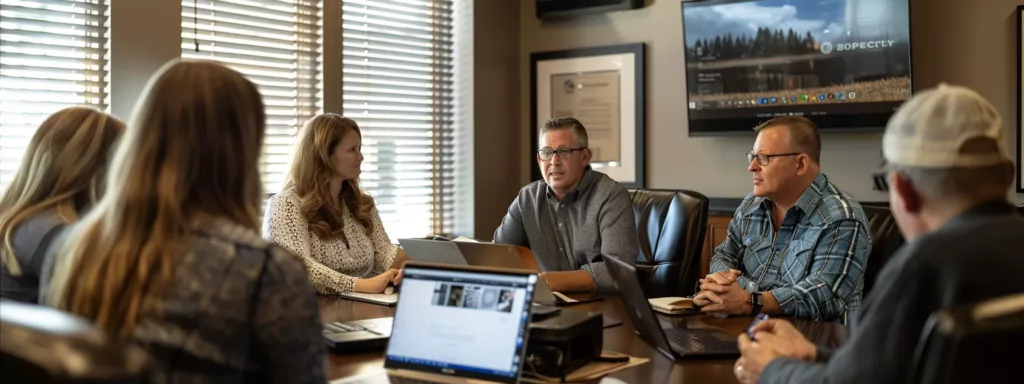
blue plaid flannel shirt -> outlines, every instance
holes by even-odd
[[[711,273],[735,268],[743,272],[737,283],[745,289],[752,280],[760,292],[770,291],[777,300],[786,315],[818,321],[840,321],[845,323],[850,312],[859,306],[863,293],[863,273],[871,245],[866,217],[859,203],[828,181],[824,174],[819,174],[793,207],[787,212],[777,235],[773,239],[772,202],[749,194],[737,209],[729,226],[727,240],[716,248],[711,261]]]

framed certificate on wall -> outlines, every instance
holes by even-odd
[[[592,155],[591,166],[622,184],[628,189],[645,188],[645,130],[644,43],[631,44],[533,53],[530,61],[531,117],[528,125],[531,129],[531,180],[540,180],[542,176],[536,161],[541,126],[548,120],[555,117],[574,117],[586,128]]]

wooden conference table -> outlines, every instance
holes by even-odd
[[[629,383],[732,383],[737,382],[732,372],[734,360],[681,360],[673,362],[644,341],[636,334],[619,298],[612,295],[600,301],[565,307],[571,309],[597,311],[624,324],[604,329],[604,350],[620,352],[651,359],[648,363],[620,371],[609,375]],[[394,316],[394,308],[331,297],[320,296],[319,300],[322,322],[358,320]],[[383,351],[374,353],[354,354],[339,354],[328,352],[325,362],[326,377],[330,380],[353,375],[370,370],[380,369],[383,365]],[[751,321],[752,317],[739,317],[719,318],[703,315],[665,316],[658,315],[664,327],[691,328],[717,328],[737,337]],[[795,320],[794,324],[814,343],[829,346],[838,346],[847,337],[845,325]]]
[[[603,329],[603,349],[650,359],[648,363],[613,373],[608,376],[620,379],[628,383],[737,383],[732,371],[735,359],[692,359],[673,361],[655,349],[636,334],[626,311],[618,296],[608,296],[599,301],[563,307],[569,309],[601,312],[605,317],[623,322],[623,324]],[[394,308],[320,295],[319,304],[322,322],[350,321],[394,316]],[[327,379],[332,380],[382,368],[384,351],[374,353],[346,354],[327,353],[324,366]],[[745,330],[752,320],[751,316],[720,318],[705,315],[659,316],[663,328],[718,328],[733,336],[737,336]],[[813,343],[834,348],[846,340],[847,334],[846,327],[839,324],[797,320],[792,320],[794,324]],[[520,247],[519,254],[526,264],[534,270],[539,270],[530,251]]]

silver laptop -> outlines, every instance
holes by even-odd
[[[402,382],[410,379],[441,383],[459,383],[473,381],[512,383],[519,381],[524,360],[531,307],[530,302],[538,276],[527,271],[474,267],[460,267],[412,262],[404,268],[403,291],[397,305],[384,363],[384,370],[333,381],[334,384],[373,383],[391,383]]]
[[[410,259],[416,261],[455,265],[467,265],[500,268],[521,269],[530,269],[519,255],[516,246],[483,242],[470,242],[442,241],[423,239],[399,239],[400,244]],[[543,279],[539,279],[536,285],[536,292],[533,296],[533,303],[549,306],[555,306],[560,302],[559,298],[552,292]],[[562,301],[569,302],[573,300],[563,296]]]
[[[469,264],[462,254],[455,242],[447,241],[440,241],[424,239],[398,239],[401,247],[412,261],[465,266]]]

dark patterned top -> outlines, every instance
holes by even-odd
[[[266,243],[258,233],[224,220],[215,220],[196,232],[191,242],[191,252],[178,260],[173,284],[159,297],[153,297],[145,302],[135,334],[137,341],[146,348],[156,366],[151,383],[231,383],[242,382],[307,383],[324,383],[324,346],[316,296],[308,281],[303,264],[294,256],[280,248]]]

